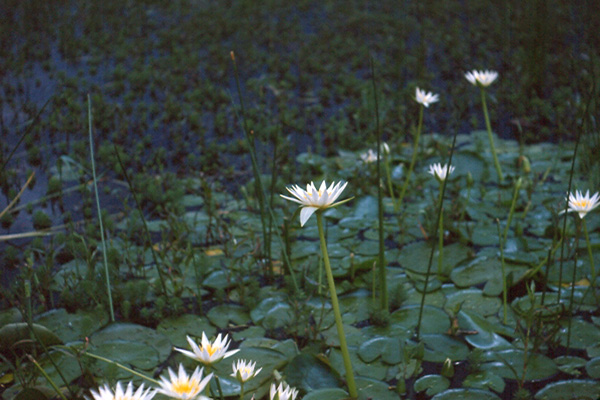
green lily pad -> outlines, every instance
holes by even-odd
[[[13,352],[21,350],[30,353],[32,349],[31,333],[30,328],[27,323],[24,322],[5,324],[0,330],[0,353],[7,357],[12,358]],[[58,336],[44,326],[35,323],[31,325],[36,338],[43,343],[46,348],[57,344],[61,344],[62,342]]]
[[[388,368],[388,366],[379,361],[375,361],[368,363],[363,362],[357,354],[357,348],[353,346],[349,346],[350,358],[355,376],[367,377],[378,380],[382,380],[385,379]],[[345,377],[345,369],[341,351],[336,348],[330,350],[328,357],[332,367],[341,377]]]
[[[358,349],[358,355],[362,361],[368,363],[372,362],[381,356],[383,361],[388,364],[396,364],[401,362],[400,349],[400,343],[398,338],[384,337],[375,337],[364,342]]]
[[[596,379],[600,379],[600,357],[596,357],[586,362],[585,367],[586,371],[591,378]]]
[[[590,399],[596,399],[600,397],[600,382],[589,380],[569,380],[567,381],[563,381],[551,383],[546,386],[535,394],[534,398],[537,400],[567,400]]]
[[[340,386],[340,382],[335,373],[331,370],[330,366],[325,363],[319,358],[312,355],[303,353],[298,355],[288,364],[283,372],[288,384],[308,393],[319,389],[332,388]]]
[[[425,391],[428,396],[432,396],[437,394],[447,389],[450,385],[450,381],[446,378],[440,375],[425,375],[416,380],[413,387],[416,392],[421,392]]]
[[[293,320],[293,311],[290,305],[278,297],[271,297],[263,300],[250,312],[250,316],[255,324],[261,324],[266,329],[274,329],[286,326],[288,324]]]
[[[361,377],[356,376],[356,383],[358,391],[358,400],[368,400],[372,399],[383,400],[398,400],[398,394],[391,390],[388,384],[379,380],[365,377],[361,376]]]
[[[372,297],[370,292],[364,289],[360,289],[358,290],[344,295],[339,298],[340,312],[341,312],[345,323],[350,324],[369,319],[369,313],[372,306]]]
[[[579,371],[579,368],[583,368],[586,364],[586,360],[580,357],[572,356],[561,356],[554,359],[554,363],[555,362],[559,370],[565,373],[572,375],[577,375],[575,376],[581,375],[581,371]]]
[[[467,331],[471,331],[478,332],[475,334],[469,334],[464,336],[465,341],[475,348],[483,349],[506,348],[511,346],[509,342],[505,340],[502,336],[498,335],[493,326],[487,321],[474,312],[461,311],[457,315],[460,329]]]
[[[570,332],[571,330],[569,345],[571,348],[580,349],[582,350],[595,345],[600,342],[600,328],[595,325],[577,318],[573,318],[571,321]],[[562,327],[558,334],[561,344],[566,345],[568,338],[569,322],[561,322]]]
[[[51,380],[61,386],[71,382],[82,375],[82,366],[79,360],[74,355],[66,353],[62,351],[51,351],[39,359],[39,363]]]
[[[499,310],[502,304],[500,298],[485,296],[481,290],[475,289],[467,289],[465,290],[461,290],[449,296],[448,297],[444,309],[449,310],[453,310],[459,306],[462,311],[475,312],[482,316],[493,315]]]
[[[555,375],[559,371],[553,360],[542,354],[532,353],[525,354],[522,350],[514,349],[506,349],[487,353],[493,361],[482,365],[482,370],[488,370],[504,378],[513,379],[521,378],[525,362],[525,357],[527,357],[527,368],[525,376],[525,380],[540,380],[547,379]],[[519,376],[515,376],[514,370]]]
[[[104,310],[98,309],[91,311],[79,310],[74,314],[70,314],[64,309],[55,309],[42,314],[36,318],[36,322],[40,323],[52,331],[65,343],[71,342],[77,340],[82,340],[100,328],[104,324],[108,322],[108,315]]]
[[[208,313],[207,316],[211,323],[222,329],[227,327],[230,322],[236,325],[244,325],[249,322],[251,318],[242,306],[230,304],[222,304],[212,308]]]
[[[464,389],[451,389],[438,394],[433,397],[432,400],[495,400],[502,400],[497,395],[491,392],[479,389],[468,388],[468,389],[462,388]]]
[[[12,323],[22,322],[22,317],[21,313],[17,308],[13,307],[5,310],[0,311],[0,327],[1,327],[7,324]]]
[[[450,318],[444,311],[436,307],[430,306],[424,306],[420,330],[420,333],[424,334],[433,333],[446,333],[450,327]],[[409,306],[404,306],[394,312],[390,316],[390,322],[394,323],[398,323],[407,327],[408,328],[415,328],[417,324],[419,312],[419,305],[407,305]]]
[[[469,353],[468,346],[456,339],[446,335],[438,334],[425,334],[421,336],[425,346],[425,350],[424,361],[443,363],[447,357],[454,361],[458,361],[465,360]]]
[[[490,389],[498,393],[502,393],[505,387],[505,383],[503,379],[497,375],[490,371],[479,371],[469,375],[465,378],[463,382],[463,386],[471,388],[486,389]]]
[[[321,389],[315,390],[309,393],[303,397],[303,400],[344,400],[348,398],[349,394],[342,389],[336,388],[328,388],[326,389]]]
[[[189,345],[186,338],[188,336],[200,337],[203,331],[209,338],[216,334],[216,328],[208,322],[205,318],[190,314],[185,314],[175,317],[168,317],[162,320],[158,326],[156,331],[168,337],[173,346],[179,347],[187,349]]]

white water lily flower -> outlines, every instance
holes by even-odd
[[[476,86],[480,85],[483,87],[487,87],[497,79],[498,75],[497,71],[489,71],[491,70],[481,71],[474,70],[466,73],[465,74],[466,79],[471,83]]]
[[[426,107],[427,107],[432,103],[439,101],[439,98],[437,94],[433,94],[432,92],[425,92],[424,90],[420,90],[417,86],[416,91],[416,98],[415,96],[416,101]]]
[[[124,391],[120,382],[117,383],[114,393],[107,384],[98,388],[98,392],[91,390],[91,394],[94,400],[150,400],[155,396],[156,392],[152,388],[148,388],[145,392],[143,383],[134,393],[133,390],[133,383],[129,382],[125,391]]]
[[[286,384],[285,390],[281,382],[278,387],[272,382],[270,389],[270,400],[294,400],[298,394],[298,390],[294,388],[289,386]]]
[[[211,343],[203,332],[200,346],[199,347],[191,337],[187,336],[187,340],[193,352],[178,348],[174,349],[189,357],[194,359],[206,365],[211,365],[238,352],[240,350],[238,349],[227,352],[229,346],[228,335],[222,338],[220,333],[215,340]]]
[[[263,369],[261,368],[255,371],[256,363],[248,362],[244,360],[239,360],[233,363],[232,367],[234,372],[230,375],[236,378],[239,382],[243,383],[256,376]]]
[[[377,154],[371,149],[368,150],[368,151],[360,155],[361,158],[363,162],[367,163],[371,163],[377,161]]]
[[[567,212],[577,212],[580,218],[583,219],[587,213],[591,211],[600,205],[600,193],[596,192],[590,199],[589,189],[584,196],[581,191],[576,191],[574,196],[571,192],[567,197],[568,203],[568,208]]]
[[[446,164],[443,165],[443,167],[440,163],[436,163],[429,166],[429,170],[428,172],[438,179],[440,182],[443,181],[454,171],[455,167],[453,166],[449,166]]]
[[[294,198],[281,195],[280,196],[288,200],[298,203],[302,206],[300,217],[301,226],[303,226],[313,213],[318,210],[336,206],[342,202],[334,203],[335,201],[340,195],[347,185],[347,182],[342,185],[341,181],[336,184],[332,182],[328,189],[324,180],[317,191],[313,182],[307,185],[306,191],[297,185],[285,188],[294,196]]]
[[[191,376],[187,375],[182,364],[180,364],[178,375],[170,368],[168,369],[169,379],[163,376],[160,377],[160,388],[156,389],[157,392],[163,394],[172,399],[189,400],[211,400],[210,398],[202,395],[201,394],[209,382],[213,375],[212,373],[202,379],[203,369],[196,368],[194,372]]]

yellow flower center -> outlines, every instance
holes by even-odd
[[[173,391],[178,394],[187,394],[192,393],[197,390],[199,383],[197,380],[177,380],[177,381],[173,383],[172,388]]]
[[[578,207],[585,208],[587,208],[589,203],[588,200],[584,199],[580,200],[573,203]]]
[[[209,344],[203,349],[206,350],[211,358],[219,349],[219,347],[214,346]]]

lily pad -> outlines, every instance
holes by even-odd
[[[596,357],[586,362],[585,367],[586,371],[591,378],[596,379],[600,379],[600,357]]]
[[[330,366],[325,363],[319,358],[312,355],[303,353],[298,355],[288,364],[283,372],[286,378],[288,384],[308,393],[319,389],[332,388],[340,386],[340,382],[335,373],[331,370]]]
[[[600,398],[600,381],[584,380],[569,380],[567,381],[562,381],[549,384],[535,394],[534,398],[537,400],[567,400],[590,399],[595,399]]]
[[[582,350],[595,345],[600,342],[600,328],[595,325],[577,318],[572,318],[570,328],[568,322],[561,322],[562,327],[558,334],[561,344],[566,345],[568,338],[568,330],[570,329],[571,333],[570,334],[569,347]]]
[[[158,326],[156,331],[168,337],[173,346],[185,348],[189,347],[186,337],[191,336],[200,337],[203,331],[209,338],[216,334],[216,328],[208,322],[205,318],[190,314],[186,314],[175,317],[168,317],[162,320]]]
[[[214,307],[208,312],[207,317],[213,324],[222,329],[227,327],[229,323],[237,325],[244,325],[249,322],[251,318],[242,306],[230,304],[223,304]]]
[[[303,400],[344,400],[348,398],[349,394],[342,389],[336,388],[328,388],[326,389],[321,389],[315,390],[309,393],[303,397]]]
[[[583,368],[586,364],[586,360],[580,357],[572,356],[561,356],[554,359],[554,363],[555,362],[559,370],[565,373],[572,375],[581,375],[579,368]]]
[[[274,329],[283,327],[290,323],[293,319],[293,311],[290,305],[281,299],[276,297],[271,297],[263,300],[251,311],[250,315],[254,324],[261,324],[266,329]]]
[[[401,362],[400,349],[400,343],[398,338],[384,337],[375,337],[363,343],[358,350],[358,355],[364,362],[369,363],[382,356],[382,361],[389,364],[396,364]]]
[[[108,316],[104,310],[98,309],[91,311],[79,310],[74,314],[70,314],[64,309],[56,309],[45,313],[36,318],[36,322],[40,323],[52,331],[65,343],[71,342],[77,340],[82,340],[100,328],[104,324],[108,322]]]
[[[436,307],[430,306],[424,306],[420,330],[421,334],[436,333],[446,333],[450,327],[450,318],[444,311]],[[419,312],[419,305],[410,305],[402,307],[390,315],[390,321],[396,323],[406,326],[408,328],[415,328],[417,324]]]
[[[453,310],[457,308],[464,311],[475,312],[483,316],[494,315],[500,308],[502,304],[499,298],[493,297],[485,296],[481,290],[475,289],[467,289],[465,290],[461,290],[449,296],[448,297],[444,309],[449,310]]]
[[[482,349],[505,348],[510,347],[510,343],[497,333],[492,325],[487,321],[474,312],[460,311],[457,316],[460,330],[476,332],[476,334],[469,334],[464,336],[464,339],[472,346],[476,348]]]
[[[479,389],[465,388],[460,389],[451,389],[438,394],[433,397],[432,400],[497,400],[502,400],[497,395],[491,392]]]
[[[544,355],[536,353],[531,353],[525,354],[522,350],[514,349],[507,349],[488,353],[487,354],[493,361],[482,365],[482,370],[486,370],[491,371],[495,374],[504,378],[513,379],[521,378],[525,364],[525,359],[527,356],[527,367],[525,375],[525,379],[530,381],[547,379],[555,375],[559,371],[553,360]],[[516,371],[518,376],[514,376]]]
[[[450,381],[446,378],[440,375],[425,375],[416,380],[413,387],[416,392],[421,392],[425,391],[428,396],[432,396],[441,392],[447,389],[450,385]]]
[[[502,393],[505,387],[505,383],[503,379],[497,375],[490,371],[479,371],[469,375],[465,378],[463,382],[463,386],[473,388],[486,389],[490,389],[498,393]]]
[[[387,383],[379,380],[363,377],[356,377],[356,381],[358,392],[358,400],[368,400],[372,399],[383,400],[398,400],[398,394],[391,390]]]
[[[454,361],[461,361],[466,359],[469,353],[468,346],[461,341],[446,335],[436,334],[426,334],[421,336],[425,346],[425,350],[424,361],[443,363],[447,357]]]

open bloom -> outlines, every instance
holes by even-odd
[[[272,382],[270,389],[270,400],[294,400],[298,394],[298,390],[292,387],[291,387],[286,384],[285,390],[281,382],[278,387]]]
[[[169,379],[163,376],[160,377],[160,388],[156,389],[156,391],[174,399],[189,400],[210,400],[210,398],[202,395],[201,394],[214,374],[211,373],[202,380],[203,368],[196,367],[194,373],[190,376],[187,375],[182,364],[180,364],[178,374],[177,374],[170,368],[168,369]]]
[[[203,332],[200,346],[198,346],[194,340],[188,336],[187,337],[188,342],[193,352],[178,348],[174,349],[206,365],[211,365],[238,352],[240,349],[229,351],[228,353],[229,342],[227,339],[227,334],[223,339],[220,333],[212,344]]]
[[[360,155],[361,160],[366,163],[371,163],[377,161],[377,154],[371,149],[368,150],[368,151]]]
[[[328,189],[324,180],[317,191],[313,182],[307,185],[306,191],[297,185],[285,188],[294,196],[294,198],[281,195],[280,196],[288,200],[298,203],[302,206],[300,217],[301,226],[303,226],[313,213],[320,209],[324,209],[336,206],[342,202],[334,203],[346,187],[347,182],[342,185],[341,181],[336,184],[332,182]]]
[[[497,71],[489,71],[491,70],[481,71],[474,70],[469,72],[465,73],[465,76],[468,81],[474,85],[480,85],[484,87],[487,87],[497,79],[498,75]]]
[[[589,189],[584,196],[581,191],[576,191],[574,196],[572,192],[567,197],[568,203],[568,208],[567,212],[577,212],[580,218],[584,218],[586,214],[594,209],[600,205],[600,193],[596,192],[590,199]]]
[[[261,368],[255,371],[256,363],[248,362],[244,360],[239,360],[233,363],[232,367],[234,372],[230,375],[236,378],[239,382],[243,383],[256,376],[263,369]]]
[[[453,166],[449,166],[446,164],[443,165],[443,167],[440,163],[436,163],[429,166],[429,173],[436,177],[440,182],[445,180],[447,177],[449,175],[454,171],[455,167]]]
[[[439,98],[437,94],[433,94],[432,92],[425,92],[424,90],[420,90],[417,86],[416,91],[416,98],[415,96],[416,101],[426,107],[427,107],[432,103],[439,101]]]
[[[98,392],[91,390],[91,395],[93,396],[93,400],[149,400],[153,398],[156,393],[153,389],[149,388],[144,391],[144,386],[143,384],[133,393],[133,383],[129,382],[125,391],[124,391],[120,382],[118,382],[115,389],[114,394],[108,385],[98,388]]]

